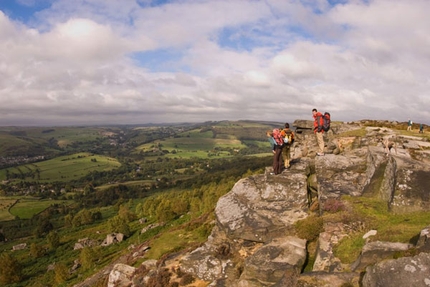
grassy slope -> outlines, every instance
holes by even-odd
[[[117,159],[104,156],[89,154],[91,153],[79,153],[71,155],[58,157],[45,161],[30,164],[22,165],[16,167],[1,169],[0,172],[0,180],[6,180],[7,172],[15,174],[30,172],[36,173],[36,169],[40,171],[40,178],[37,178],[37,175],[34,176],[16,179],[16,181],[22,181],[20,180],[31,181],[36,180],[40,182],[67,181],[81,177],[93,171],[105,171],[117,168],[121,165]]]

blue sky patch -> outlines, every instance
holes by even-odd
[[[0,10],[4,13],[10,18],[21,22],[26,23],[39,11],[49,8],[51,5],[50,1],[40,0],[34,1],[34,5],[23,5],[14,0],[0,0]]]
[[[147,69],[153,72],[188,72],[190,67],[184,66],[178,66],[177,64],[183,56],[183,52],[176,50],[170,50],[161,49],[157,50],[142,52],[137,52],[132,54],[131,57],[139,66]]]

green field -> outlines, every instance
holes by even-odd
[[[18,217],[22,219],[29,219],[34,215],[44,210],[48,207],[54,204],[62,204],[69,205],[73,201],[63,200],[39,199],[34,197],[20,196],[14,196],[12,197],[0,197],[0,222],[5,221],[12,220]]]
[[[103,137],[108,136],[112,128],[88,127],[54,127],[50,128],[46,127],[0,127],[0,154],[10,156],[33,154],[45,154],[48,152],[58,153],[58,147],[65,147],[71,144],[79,142],[80,143],[90,142]]]
[[[195,157],[202,158],[208,158],[215,155],[218,157],[228,157],[234,155],[228,150],[239,150],[247,147],[242,142],[233,135],[219,134],[214,139],[214,133],[211,131],[203,131],[200,128],[182,133],[177,137],[168,138],[161,140],[157,140],[153,142],[142,145],[136,148],[136,152],[148,152],[161,150],[170,152],[164,156],[174,158],[191,158]]]
[[[14,216],[13,215],[9,213],[9,208],[10,208],[16,203],[18,199],[14,197],[0,197],[0,222],[2,221],[13,220],[14,218]]]
[[[33,215],[37,214],[50,206],[55,204],[64,205],[69,205],[74,201],[45,199],[41,200],[36,198],[28,197],[23,197],[18,199],[16,204],[9,210],[13,217],[18,217],[22,219],[29,219],[33,217]]]
[[[93,171],[107,171],[117,168],[121,165],[117,159],[104,156],[96,155],[89,153],[79,153],[71,155],[58,157],[53,159],[36,163],[21,165],[16,167],[8,168],[0,170],[0,180],[21,181],[21,180],[28,181],[50,182],[59,181],[66,181],[79,178]]]

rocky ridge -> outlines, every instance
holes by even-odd
[[[297,139],[292,150],[293,165],[279,175],[271,175],[271,168],[267,167],[265,173],[244,178],[237,182],[230,192],[219,199],[215,210],[216,222],[211,234],[203,245],[189,252],[173,255],[162,262],[145,261],[139,269],[121,263],[114,266],[110,271],[108,286],[147,286],[151,276],[159,275],[164,266],[173,266],[182,273],[188,274],[199,280],[187,286],[248,287],[281,286],[430,286],[430,222],[423,222],[423,228],[416,241],[407,243],[374,241],[370,240],[378,230],[369,230],[358,222],[324,222],[323,229],[318,238],[311,270],[303,271],[309,260],[308,242],[296,234],[295,223],[311,216],[317,218],[326,212],[324,207],[332,200],[340,200],[342,196],[360,197],[375,196],[385,201],[392,212],[401,212],[407,210],[430,211],[430,143],[421,137],[401,136],[394,130],[384,127],[368,127],[365,121],[350,123],[335,123],[325,137],[326,145],[326,156],[315,157],[316,146],[311,121],[296,121]],[[333,247],[352,232],[362,231],[367,242],[355,262],[351,264],[344,264],[334,255]],[[396,143],[396,149],[387,154],[380,141],[387,138]],[[364,136],[347,135],[349,131],[365,130]],[[414,255],[397,258],[399,253],[405,254],[412,249],[416,250]]]

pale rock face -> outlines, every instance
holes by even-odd
[[[132,277],[136,269],[135,267],[129,266],[125,264],[116,264],[109,274],[108,287],[123,287],[130,286],[131,283],[132,285]]]
[[[363,287],[392,286],[407,286],[426,287],[430,286],[430,253],[421,253],[412,257],[405,257],[397,259],[393,259],[382,261],[372,266],[367,267],[366,272],[363,278]]]

